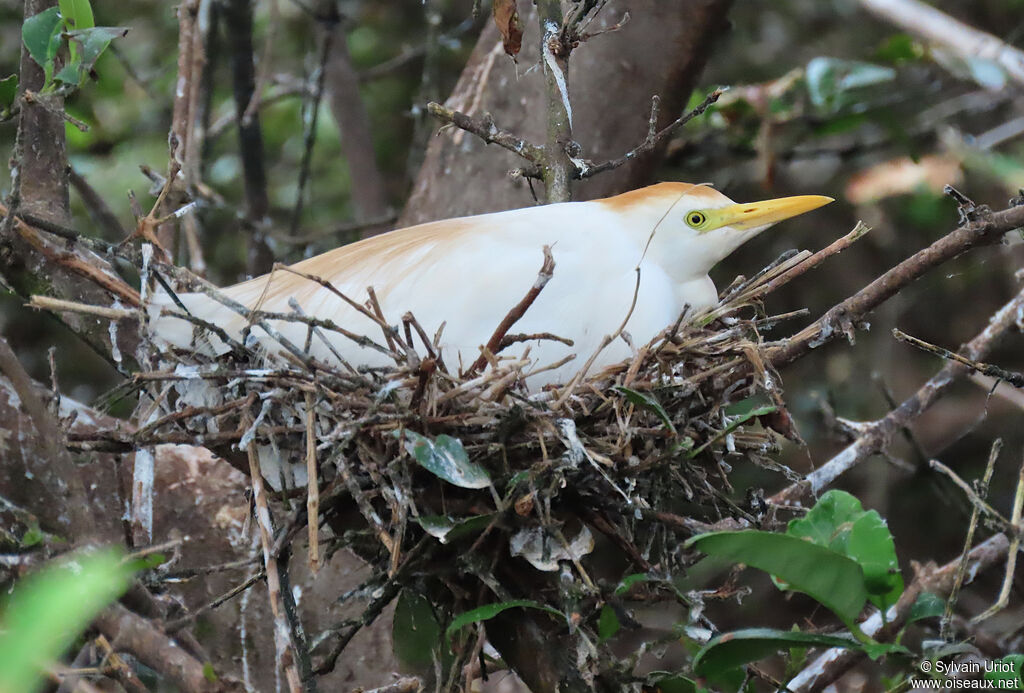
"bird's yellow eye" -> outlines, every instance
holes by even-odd
[[[690,227],[697,229],[704,225],[707,221],[707,217],[703,212],[697,211],[692,211],[687,213],[685,220]]]

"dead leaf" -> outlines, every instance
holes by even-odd
[[[940,194],[946,184],[956,185],[963,178],[958,158],[948,155],[928,155],[915,161],[906,156],[877,164],[854,175],[848,184],[845,192],[848,200],[855,204],[866,204],[896,195],[908,194],[924,188]]]
[[[521,50],[523,31],[516,5],[516,0],[493,0],[492,11],[494,21],[502,37],[503,46],[506,53],[514,58]]]

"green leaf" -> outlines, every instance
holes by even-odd
[[[74,86],[78,86],[82,80],[83,73],[79,68],[79,64],[74,62],[68,62],[57,74],[53,76],[53,80],[62,84]]]
[[[613,389],[623,394],[626,399],[633,404],[653,411],[674,436],[678,433],[668,414],[661,404],[652,394],[639,392],[623,386],[615,386]]]
[[[1024,668],[1024,654],[1010,654],[1000,659],[992,661],[986,665],[988,669],[984,675],[984,679],[992,681],[1004,681],[1008,682],[1006,686],[996,686],[996,688],[1021,690],[1024,686],[1024,677],[1021,672]]]
[[[777,408],[774,404],[753,409],[731,421],[725,428],[717,433],[697,448],[690,451],[687,456],[688,459],[693,459],[715,442],[724,437],[746,423],[748,421],[754,418],[776,412]]]
[[[205,679],[212,683],[216,683],[218,679],[216,672],[211,662],[204,662],[202,671]]]
[[[621,580],[614,590],[614,594],[618,596],[625,593],[635,584],[642,582],[650,581],[651,577],[646,573],[636,573],[627,576]]]
[[[0,620],[0,691],[37,691],[51,663],[63,653],[102,609],[126,590],[131,578],[131,571],[121,562],[121,551],[112,549],[90,553],[78,553],[55,565],[51,565],[18,583]]]
[[[488,487],[491,483],[489,475],[484,468],[470,461],[464,448],[459,440],[443,434],[434,441],[413,431],[404,430],[405,448],[419,464],[440,478],[459,487],[476,489]],[[403,431],[395,431],[394,436],[399,437],[403,436]]]
[[[441,628],[429,600],[409,589],[404,589],[398,598],[393,619],[393,645],[395,654],[401,663],[413,670],[432,670],[435,657],[440,657],[439,649],[442,645]]]
[[[944,612],[945,604],[943,600],[935,594],[928,592],[920,593],[912,606],[908,616],[907,623],[908,624],[929,618],[941,617]]]
[[[17,95],[18,81],[18,74],[13,74],[1,80],[0,81],[0,114],[11,107]]]
[[[803,518],[791,520],[787,528],[787,535],[802,538],[847,556],[857,562],[864,571],[866,591],[871,602],[883,610],[895,603],[903,589],[893,538],[885,522],[876,511],[865,511],[857,498],[843,491],[833,490],[823,495],[814,506]]]
[[[95,26],[94,16],[89,0],[58,0],[58,6],[61,14],[68,29],[73,30],[89,29]]]
[[[647,679],[648,685],[644,687],[644,690],[651,688],[662,693],[695,693],[699,690],[696,683],[691,679],[669,672],[665,672],[657,671],[648,675]]]
[[[898,33],[887,37],[875,51],[874,58],[883,61],[895,64],[920,59],[924,53],[921,48],[909,34]]]
[[[848,547],[848,555],[860,564],[864,572],[867,591],[869,600],[880,609],[887,609],[895,603],[903,591],[904,583],[900,573],[893,538],[885,522],[876,511],[871,510],[854,522],[850,535]]]
[[[767,628],[753,628],[726,633],[712,638],[695,656],[693,662],[694,672],[701,676],[715,675],[773,655],[780,651],[799,646],[850,648],[863,651],[863,645],[852,638]]]
[[[60,34],[62,23],[58,7],[52,7],[24,20],[22,31],[22,39],[27,50],[34,61],[43,68],[46,76],[45,83],[47,86],[52,79],[53,63],[60,46],[61,40]]]
[[[862,610],[867,599],[862,567],[847,556],[797,537],[754,530],[715,532],[699,535],[688,540],[685,545],[711,555],[726,557],[737,563],[742,563],[776,575],[787,583],[789,589],[807,594],[834,612],[847,624],[852,623]]]
[[[458,518],[454,519],[449,517],[436,515],[432,516],[421,516],[416,520],[426,532],[439,540],[442,544],[446,544],[466,536],[478,533],[484,530],[494,519],[497,513],[491,513],[465,518]]]
[[[453,633],[470,624],[491,619],[504,611],[514,608],[530,608],[544,611],[551,614],[559,619],[565,619],[562,613],[541,603],[530,600],[512,600],[510,601],[488,604],[463,613],[456,617],[448,627],[445,632],[446,637],[450,637]]]
[[[600,642],[604,642],[615,636],[621,628],[621,624],[613,608],[607,604],[602,607],[598,620],[598,633]]]
[[[73,55],[72,60],[55,76],[55,80],[68,84],[77,85],[83,81],[84,77],[92,68],[98,58],[106,49],[113,39],[125,36],[128,30],[120,27],[92,27],[92,28],[73,31],[66,34],[72,46],[78,46],[77,56]]]
[[[816,57],[809,62],[805,71],[808,93],[813,104],[822,109],[833,112],[850,102],[848,92],[868,86],[876,85],[894,80],[897,74],[894,69],[865,62],[850,61],[826,57]]]

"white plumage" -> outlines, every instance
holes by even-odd
[[[509,310],[520,301],[536,280],[545,245],[551,246],[555,267],[553,277],[511,332],[551,333],[573,340],[573,347],[547,339],[515,344],[500,355],[520,356],[529,344],[529,359],[539,367],[576,353],[576,360],[530,379],[531,386],[565,381],[594,353],[605,336],[614,332],[629,314],[626,330],[637,344],[645,343],[674,322],[687,304],[693,312],[714,304],[718,295],[707,271],[741,244],[776,222],[831,202],[830,197],[804,196],[739,205],[711,187],[681,183],[663,183],[602,200],[556,204],[428,223],[395,231],[347,245],[292,265],[298,271],[322,277],[352,300],[363,304],[372,285],[388,324],[397,325],[409,310],[431,336],[443,323],[442,354],[449,366],[471,364]],[[318,283],[279,270],[221,290],[234,301],[266,312],[291,313],[290,299],[294,299],[306,315],[328,319],[350,331],[383,342],[380,327]],[[181,301],[195,317],[214,323],[237,338],[248,324],[245,317],[203,294],[178,294]],[[204,347],[196,347],[192,323],[155,312],[151,324],[155,336],[178,348],[208,348],[222,354],[228,347],[215,336]],[[333,332],[323,331],[336,351],[353,366],[393,366],[388,356]],[[593,367],[619,362],[631,354],[621,338],[605,348]],[[275,329],[300,347],[306,342],[306,326],[281,320],[272,322]],[[318,339],[311,340],[311,354],[322,361],[335,360],[330,349]],[[271,352],[281,348],[257,326],[251,331]],[[156,294],[153,307],[174,307],[167,294]],[[635,309],[629,315],[639,266],[640,282]]]

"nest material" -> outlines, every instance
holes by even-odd
[[[738,504],[728,478],[733,465],[750,462],[776,469],[777,435],[757,422],[781,408],[780,380],[761,360],[762,332],[771,321],[761,316],[757,299],[767,285],[804,259],[799,255],[782,258],[750,281],[734,283],[715,310],[672,326],[650,344],[637,347],[632,360],[561,386],[532,393],[522,386],[527,360],[488,355],[487,370],[462,376],[451,371],[410,315],[401,329],[385,330],[385,339],[400,356],[393,368],[368,370],[251,350],[212,359],[199,352],[150,352],[161,368],[137,374],[135,381],[157,405],[136,432],[110,431],[72,443],[80,448],[132,449],[162,443],[205,444],[226,457],[256,448],[267,479],[283,499],[305,494],[306,470],[316,475],[318,524],[329,526],[328,553],[346,545],[375,568],[369,587],[378,591],[368,611],[379,613],[378,601],[413,583],[445,620],[482,604],[528,597],[564,614],[576,614],[579,635],[592,631],[610,589],[588,574],[586,557],[600,534],[637,570],[670,577],[687,563],[676,533],[692,534],[715,524],[757,522],[758,504]],[[353,633],[343,630],[324,634],[317,652],[322,670],[331,666]],[[278,524],[278,543],[297,537],[309,520],[299,506]],[[312,323],[295,312],[310,327],[305,349],[329,323]]]

